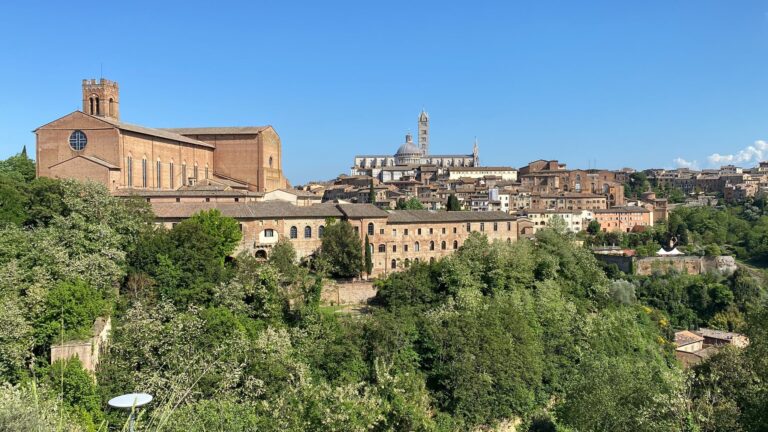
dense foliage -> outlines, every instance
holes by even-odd
[[[475,232],[455,254],[432,263],[418,263],[377,281],[378,295],[366,314],[341,314],[319,304],[325,276],[354,277],[366,268],[365,246],[348,221],[327,221],[319,254],[300,263],[290,241],[277,242],[267,262],[245,254],[230,258],[241,236],[237,222],[216,212],[204,212],[169,229],[153,225],[147,203],[112,198],[104,187],[93,184],[25,177],[23,162],[8,175],[0,163],[0,178],[13,182],[23,204],[0,216],[0,306],[0,429],[16,431],[59,430],[124,430],[126,413],[108,409],[105,401],[118,394],[142,390],[156,396],[139,418],[139,431],[459,431],[514,427],[520,431],[763,431],[768,410],[768,317],[762,273],[743,268],[731,276],[655,276],[644,278],[607,274],[590,253],[562,229],[541,230],[534,241],[494,242]],[[670,342],[674,328],[704,325],[747,332],[752,342],[746,350],[725,350],[686,374],[675,360]],[[48,364],[51,344],[86,337],[95,317],[111,315],[113,334],[94,377],[75,359]],[[680,215],[692,242],[704,237],[693,217]]]

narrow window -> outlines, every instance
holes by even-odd
[[[444,250],[448,249],[447,248],[447,244],[446,241],[442,241],[441,245],[441,249]]]
[[[205,171],[205,179],[209,179],[209,168],[208,164],[206,164]]]
[[[420,243],[418,242],[416,242],[414,246],[415,246],[414,250],[417,252],[421,251],[420,250]]]
[[[92,97],[89,99],[90,103],[90,109],[89,113],[92,115],[94,115],[94,98]]]
[[[441,234],[446,234],[446,229],[447,228],[443,227],[441,232],[443,233]]]
[[[493,224],[493,231],[498,231],[498,224],[499,223],[495,222]]]
[[[454,240],[453,243],[453,248],[454,250],[458,249],[458,241]]]
[[[198,166],[196,162],[193,169],[193,176],[196,181],[198,178]]]
[[[311,238],[312,236],[312,229],[310,226],[306,226],[304,230],[304,237],[307,238]]]
[[[420,228],[417,229],[417,234],[420,235],[422,234],[422,229]]]
[[[322,224],[318,229],[318,237],[321,238],[323,237],[324,233],[324,227]]]
[[[132,157],[128,155],[127,162],[127,182],[129,187],[133,187],[133,178],[132,161]]]
[[[457,227],[453,227],[453,234],[457,234]]]
[[[397,252],[397,247],[396,245],[392,245],[392,252]]]
[[[109,102],[107,115],[109,116],[113,116],[114,114],[114,99],[110,97]]]
[[[290,238],[292,239],[296,239],[298,235],[297,227],[295,226],[291,226],[290,231]]]
[[[142,159],[142,187],[145,188],[147,187],[147,163],[146,158]]]
[[[395,259],[392,259],[391,262],[391,267],[392,269],[396,269],[397,267],[397,263]]]
[[[482,221],[480,224],[480,231],[483,232],[484,230],[484,224]]]
[[[174,189],[174,163],[172,162],[170,162],[169,167],[169,185],[170,189]]]
[[[408,252],[409,247],[408,246],[407,244],[403,246],[404,250],[404,252]]]
[[[159,190],[162,186],[161,175],[161,162],[157,160],[156,165],[156,186]]]
[[[430,251],[434,251],[435,249],[435,245],[434,241],[430,241],[429,248]]]
[[[369,223],[367,227],[368,235],[374,235],[375,229],[374,225],[373,223]]]
[[[471,223],[468,222],[466,225],[466,230],[467,232],[471,232]]]
[[[182,169],[181,176],[182,185],[186,185],[188,181],[187,174],[187,167],[186,162],[183,162],[182,164],[181,171]]]
[[[100,102],[98,97],[95,98],[96,110],[96,115],[101,115],[100,106]]]

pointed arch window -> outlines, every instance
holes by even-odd
[[[160,189],[161,187],[162,189],[162,180],[161,171],[162,165],[160,160],[159,159],[156,163],[156,188]]]
[[[128,155],[127,160],[127,183],[129,187],[133,187],[133,170],[132,157]]]
[[[142,158],[142,187],[145,188],[147,187],[147,162],[146,158]]]

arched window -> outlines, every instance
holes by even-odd
[[[145,188],[147,187],[147,163],[146,158],[142,158],[142,187]]]
[[[304,237],[307,238],[311,238],[312,236],[312,229],[310,226],[306,226],[304,230]]]
[[[133,176],[132,157],[128,155],[127,160],[127,182],[129,187],[133,187]]]
[[[414,246],[414,250],[417,252],[421,251],[420,250],[420,243],[418,242],[416,242]]]
[[[430,252],[431,251],[435,250],[435,243],[434,241],[430,241],[429,248]]]
[[[181,174],[181,181],[182,185],[187,185],[188,181],[187,172],[187,165],[186,160],[182,161]]]
[[[269,158],[269,167],[272,168],[273,166],[273,158],[271,155]]]
[[[447,249],[447,245],[446,241],[442,241],[441,244],[441,248],[442,250],[446,250]]]
[[[325,228],[324,227],[322,224],[318,229],[318,237],[321,238],[323,237]]]
[[[172,158],[169,164],[169,187],[170,189],[174,189],[175,185],[174,180],[174,162]]]
[[[89,113],[90,115],[94,115],[94,98],[92,97],[89,98],[90,104],[90,108]]]
[[[458,249],[458,241],[454,240],[453,243],[453,248],[454,250]]]
[[[404,265],[406,268],[410,267],[410,261],[407,257],[404,261]]]
[[[156,163],[156,188],[160,189],[162,186],[161,169],[162,165],[160,160],[158,159]]]
[[[296,239],[298,236],[297,226],[291,226],[289,235],[291,239]]]
[[[101,115],[100,104],[99,98],[97,96],[95,99],[95,104],[96,110],[95,108],[96,115]]]
[[[391,262],[391,269],[396,269],[397,267],[397,263],[395,259],[392,259]]]
[[[113,116],[114,114],[114,99],[110,97],[109,102],[107,115],[109,116]]]
[[[263,260],[267,259],[267,253],[265,250],[261,249],[255,252],[255,256],[257,259],[261,259]]]
[[[382,253],[386,252],[386,246],[383,244],[379,244],[378,249],[379,252]]]
[[[198,164],[196,161],[193,168],[193,176],[196,181],[199,177],[198,176]]]
[[[369,235],[373,235],[374,233],[375,228],[373,223],[369,223],[367,227],[368,236]]]

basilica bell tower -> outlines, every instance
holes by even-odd
[[[90,115],[109,118],[115,120],[119,120],[119,88],[117,82],[107,80],[103,78],[97,79],[84,79],[82,82],[83,108],[83,112]]]

